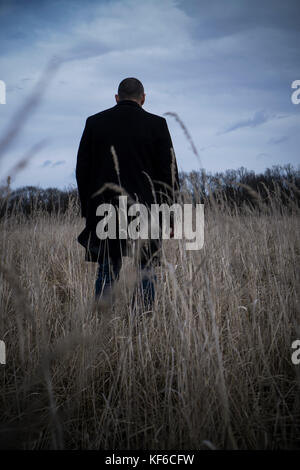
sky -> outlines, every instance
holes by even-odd
[[[0,78],[6,85],[6,103],[0,106],[0,185],[11,175],[13,188],[28,185],[46,187],[68,188],[76,184],[75,171],[78,146],[87,117],[115,105],[114,96],[121,80],[126,77],[136,77],[143,82],[146,95],[145,110],[166,117],[171,134],[179,170],[188,171],[204,168],[208,173],[243,167],[259,172],[276,165],[290,164],[298,168],[300,141],[300,105],[292,102],[292,82],[300,79],[300,0],[34,0],[0,0]],[[196,156],[180,125],[173,115],[164,113],[176,113],[187,128],[197,150]],[[6,141],[9,133],[13,135],[11,142]],[[17,165],[21,161],[27,161],[24,165]]]

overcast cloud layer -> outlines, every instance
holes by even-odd
[[[39,142],[46,139],[45,145],[38,147],[27,167],[13,179],[13,186],[32,185],[64,187],[75,183],[74,173],[78,145],[87,116],[114,105],[114,95],[121,80],[128,76],[135,76],[144,83],[146,94],[145,110],[161,115],[167,112],[177,113],[188,129],[198,150],[201,160],[200,164],[208,171],[221,171],[242,166],[259,172],[276,164],[290,163],[297,167],[299,161],[300,133],[300,106],[291,102],[291,83],[300,77],[300,4],[298,0],[211,0],[207,1],[195,0],[131,0],[17,1],[0,1],[0,79],[6,82],[7,89],[6,104],[0,104],[0,136],[4,135],[13,116],[20,116],[18,110],[32,92],[50,59],[61,58],[63,62],[53,77],[49,79],[39,105],[24,124],[21,132],[0,162],[1,180],[11,173],[11,168]],[[168,114],[167,118],[180,170],[199,169],[199,163],[176,120]]]

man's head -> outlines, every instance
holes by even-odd
[[[136,102],[142,106],[145,101],[145,97],[144,88],[142,84],[138,79],[134,78],[124,78],[119,85],[118,90],[118,94],[115,95],[116,102],[124,100],[131,100]]]

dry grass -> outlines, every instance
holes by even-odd
[[[291,342],[299,336],[299,270],[300,240],[299,213],[276,212],[275,204],[271,215],[251,211],[247,216],[231,215],[224,207],[213,207],[205,212],[205,246],[201,251],[185,251],[182,241],[166,241],[162,266],[157,271],[159,281],[153,315],[136,316],[130,310],[130,300],[134,277],[130,263],[124,264],[117,290],[117,302],[113,312],[103,304],[96,310],[93,300],[96,264],[83,262],[83,252],[76,239],[83,222],[70,211],[67,215],[55,216],[39,213],[27,221],[19,217],[2,220],[0,245],[1,265],[0,303],[1,307],[0,339],[5,341],[7,349],[7,365],[1,367],[1,389],[0,402],[2,447],[37,448],[132,449],[250,449],[299,448],[300,413],[299,398],[299,367],[291,364]]]

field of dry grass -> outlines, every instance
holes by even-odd
[[[50,215],[38,211],[32,218],[11,217],[1,221],[0,251],[1,261],[0,288],[0,337],[7,347],[7,364],[1,366],[0,412],[1,416],[0,441],[2,447],[72,449],[266,449],[300,448],[300,367],[291,363],[291,343],[300,336],[299,307],[300,224],[298,211],[276,210],[276,203],[270,213],[251,211],[243,216],[230,214],[224,206],[205,209],[205,244],[201,251],[185,251],[183,241],[165,240],[161,267],[156,268],[158,280],[154,310],[152,315],[134,315],[130,306],[134,275],[130,260],[125,263],[116,289],[117,301],[113,311],[104,304],[96,308],[93,301],[96,264],[84,262],[84,253],[76,239],[84,224],[74,208],[64,215]]]

